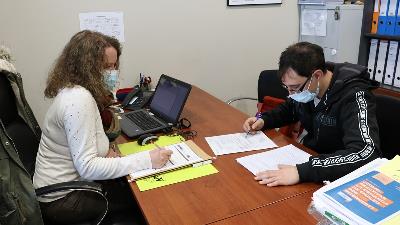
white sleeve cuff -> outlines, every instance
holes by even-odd
[[[129,162],[131,163],[130,168],[131,171],[129,172],[132,173],[141,170],[147,169],[151,169],[152,167],[152,165],[149,151],[145,151],[133,154],[132,154],[125,157],[129,158]]]

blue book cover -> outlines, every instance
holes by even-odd
[[[329,196],[348,209],[359,216],[372,224],[375,224],[392,215],[400,210],[400,183],[382,173],[375,171],[371,171],[371,172],[325,192],[326,195]]]

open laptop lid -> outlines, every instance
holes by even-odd
[[[159,80],[152,100],[150,104],[150,111],[167,122],[168,123],[176,124],[178,122],[179,118],[191,89],[191,85],[163,74],[162,73]]]

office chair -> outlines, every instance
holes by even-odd
[[[390,96],[379,94],[375,94],[377,107],[376,112],[376,116],[379,128],[380,145],[383,157],[385,158],[392,159],[396,155],[400,155],[400,151],[399,132],[396,132],[396,128],[400,128],[400,120],[399,116],[400,108],[400,99]]]
[[[272,109],[283,103],[286,99],[289,94],[287,89],[283,88],[280,80],[277,74],[278,70],[265,70],[260,73],[258,81],[258,98],[248,97],[238,97],[232,98],[226,101],[229,104],[234,103],[232,102],[243,100],[252,100],[257,101],[257,108],[259,112],[264,112]],[[295,139],[299,136],[302,130],[300,122],[283,127],[279,128],[279,131],[286,136]]]
[[[20,159],[23,165],[32,179],[35,169],[35,162],[41,135],[39,126],[32,128],[18,113],[18,103],[14,92],[9,81],[8,76],[13,77],[16,75],[5,71],[0,71],[0,121],[10,142],[14,145]],[[36,196],[40,196],[55,192],[69,190],[80,190],[93,192],[99,195],[101,199],[104,199],[104,204],[98,207],[103,207],[104,211],[93,221],[87,221],[78,225],[95,224],[135,224],[131,221],[135,221],[130,212],[122,212],[117,215],[107,215],[108,206],[108,202],[100,184],[94,182],[82,181],[74,181],[72,182],[67,182],[46,186],[35,190]],[[26,101],[23,90],[20,89],[20,96],[17,96],[23,101],[23,106],[30,109],[29,105]],[[21,77],[18,73],[16,81],[22,88],[22,81]],[[36,120],[32,113],[31,118],[37,124]]]

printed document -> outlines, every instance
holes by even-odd
[[[311,155],[292,145],[289,145],[272,150],[264,152],[243,157],[235,159],[239,163],[255,175],[260,172],[267,170],[278,170],[278,164],[294,165],[303,163],[308,161],[308,160]]]
[[[264,149],[278,147],[277,145],[262,132],[258,132],[254,135],[245,133],[239,133],[224,135],[209,137],[205,138],[211,148],[216,155],[221,155],[235,153]]]
[[[301,13],[301,35],[322,36],[326,36],[327,16],[327,10],[311,9],[303,9]]]
[[[89,12],[85,13],[79,13],[80,27],[81,30],[90,30],[99,32],[109,36],[115,37],[117,39],[121,42],[124,42],[124,29],[123,16],[123,12]]]

